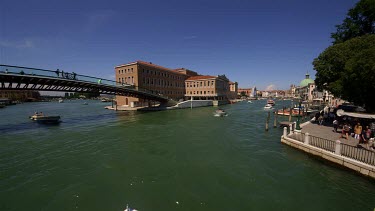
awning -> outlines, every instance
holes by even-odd
[[[317,98],[313,99],[313,101],[323,101],[323,99],[321,98]]]
[[[361,113],[347,112],[343,111],[345,110],[340,109],[339,110],[338,109],[336,113],[338,117],[339,116],[347,116],[359,118],[370,119],[375,119],[375,114],[367,114]]]

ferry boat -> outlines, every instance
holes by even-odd
[[[60,122],[60,116],[48,116],[44,115],[41,111],[40,113],[36,112],[35,114],[29,117],[30,119],[39,123],[52,124],[56,124]]]

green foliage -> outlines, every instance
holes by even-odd
[[[375,101],[374,97],[375,89],[375,35],[366,35],[360,37],[354,38],[342,43],[333,45],[329,47],[316,58],[313,63],[316,74],[316,84],[320,90],[325,89],[329,91],[336,96],[362,106],[363,105],[369,111],[375,111]]]
[[[346,17],[341,25],[336,25],[337,31],[331,34],[331,38],[334,39],[333,43],[336,44],[341,43],[352,38],[368,34],[375,34],[375,0],[360,0],[354,8],[350,9]]]
[[[246,92],[245,91],[241,91],[240,95],[241,93],[241,96],[247,96]]]

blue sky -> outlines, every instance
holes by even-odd
[[[358,1],[349,0],[252,0],[150,1],[137,0],[107,1],[72,1],[36,0],[30,1],[0,0],[0,63],[5,64],[51,69],[60,69],[81,74],[101,77],[109,79],[114,77],[114,66],[138,60],[150,61],[156,64],[171,68],[185,67],[205,75],[225,74],[230,80],[238,82],[240,87],[249,87],[287,89],[291,83],[298,84],[307,72],[314,78],[312,62],[323,50],[331,44],[330,33],[335,31],[335,25],[340,24],[345,17],[348,10]]]

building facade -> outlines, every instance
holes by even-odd
[[[168,68],[153,64],[150,62],[139,61],[131,63],[120,65],[115,67],[116,77],[117,82],[121,84],[125,84],[130,85],[137,87],[141,89],[146,89],[151,91],[168,97],[175,100],[183,99],[185,92],[185,79],[189,77],[188,73],[189,74],[194,74],[194,72],[189,70],[183,69],[173,70]],[[146,100],[141,99],[132,97],[120,96],[116,96],[116,101],[118,105],[124,105],[134,107],[143,106],[147,106],[150,102]]]
[[[201,75],[203,76],[193,76],[186,79],[185,83],[186,91],[185,95],[188,99],[190,98],[194,100],[222,100],[229,99],[230,91],[229,79],[225,75],[213,76]]]
[[[252,93],[253,93],[252,88],[238,88],[238,94],[241,96],[250,97]]]
[[[28,101],[34,101],[40,99],[40,94],[38,91],[26,90],[1,90],[0,93],[0,99],[7,99],[11,101],[19,101],[23,102]]]
[[[131,63],[115,66],[115,75],[117,83],[127,86],[133,86],[139,89],[146,89],[156,94],[160,94],[176,101],[180,101],[190,99],[218,99],[231,98],[230,93],[231,87],[229,83],[229,79],[224,75],[214,76],[203,76],[194,71],[184,68],[172,69],[153,64],[151,62],[137,61]],[[132,97],[122,96],[116,96],[117,105],[134,107],[145,106],[150,106],[151,102],[146,100]],[[237,82],[232,88],[235,92],[237,86]]]

